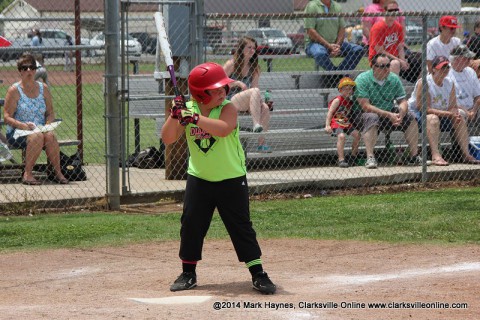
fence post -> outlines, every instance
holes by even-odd
[[[426,78],[427,78],[427,41],[428,43],[427,34],[427,12],[424,10],[422,13],[422,24],[423,30],[422,37],[423,37],[422,46],[422,108],[421,120],[422,138],[422,183],[426,183],[428,178],[427,173],[427,145],[426,124],[427,96],[428,86]]]
[[[105,83],[106,117],[105,115],[106,127],[106,150],[107,186],[106,195],[109,208],[117,211],[120,207],[120,193],[119,172],[118,168],[120,149],[120,128],[121,120],[118,96],[119,92],[118,88],[119,66],[118,62],[119,50],[119,45],[118,36],[119,32],[118,19],[119,5],[117,0],[106,0],[104,4],[105,11]]]

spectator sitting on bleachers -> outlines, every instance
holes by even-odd
[[[338,85],[339,95],[330,102],[329,109],[326,119],[325,131],[337,136],[338,167],[345,168],[349,167],[349,163],[345,159],[344,149],[345,145],[346,134],[353,136],[351,158],[355,159],[358,154],[360,139],[360,133],[352,124],[349,118],[354,106],[354,102],[352,99],[355,87],[355,83],[349,76],[341,79]]]
[[[363,110],[362,116],[355,116],[354,121],[360,121],[362,128],[361,134],[362,134],[367,154],[366,168],[372,169],[377,168],[378,164],[375,158],[374,150],[378,137],[378,130],[386,132],[395,131],[401,131],[405,133],[405,137],[410,150],[410,157],[406,163],[412,165],[417,165],[421,164],[422,160],[418,153],[418,126],[413,116],[408,111],[406,94],[400,79],[396,74],[390,72],[390,59],[384,54],[377,54],[372,58],[371,63],[372,70],[366,71],[358,75],[355,81],[356,83],[355,97]],[[397,101],[398,107],[394,106],[394,101]]]
[[[456,17],[452,16],[442,16],[439,21],[439,30],[440,34],[430,40],[427,44],[427,62],[428,72],[431,73],[432,71],[432,63],[433,59],[437,56],[444,56],[448,57],[452,49],[457,46],[461,44],[461,41],[458,37],[454,37],[456,31],[460,26]]]
[[[450,53],[450,58],[451,68],[448,77],[454,80],[458,107],[466,111],[467,117],[467,121],[471,121],[478,124],[478,117],[480,106],[480,83],[474,70],[468,66],[475,55],[466,45],[461,45],[454,48]]]
[[[362,42],[365,46],[369,47],[370,33],[371,29],[374,24],[383,18],[379,16],[373,16],[371,17],[362,17],[362,27],[363,37]],[[364,10],[364,13],[379,13],[385,11],[385,6],[388,2],[388,0],[372,0],[372,4],[368,5]],[[400,16],[395,19],[401,25],[403,30],[405,30],[405,16]]]
[[[52,98],[51,94],[47,85],[34,80],[36,68],[36,60],[32,54],[23,54],[17,62],[17,68],[20,74],[21,80],[15,83],[8,89],[5,100],[4,120],[7,125],[7,131],[6,135],[9,145],[15,148],[25,149],[25,165],[22,183],[28,185],[38,185],[42,183],[33,176],[33,167],[44,148],[49,161],[53,167],[55,172],[56,181],[61,184],[68,184],[69,182],[62,173],[60,163],[60,154],[59,145],[56,136],[53,131],[32,133],[26,136],[15,137],[15,130],[33,130],[39,125],[45,125],[55,121]]]
[[[467,43],[468,48],[475,53],[475,56],[471,62],[470,67],[476,71],[477,73],[477,77],[479,77],[480,79],[480,20],[477,20],[474,25],[474,35],[471,36]]]
[[[340,17],[320,18],[312,17],[304,18],[304,26],[306,34],[305,41],[305,50],[307,55],[314,58],[317,66],[321,66],[325,70],[329,71],[336,70],[351,70],[355,69],[363,55],[363,48],[358,45],[344,41],[345,31],[345,23],[344,18]],[[305,13],[312,14],[339,13],[343,10],[337,2],[329,0],[310,0],[305,9]],[[344,59],[337,67],[333,64],[330,57],[344,57]]]
[[[449,61],[446,57],[438,56],[432,62],[432,68],[433,72],[427,76],[428,91],[427,92],[426,121],[427,135],[431,151],[432,159],[432,164],[440,166],[445,166],[449,164],[444,159],[439,150],[439,140],[440,132],[453,130],[456,141],[459,145],[466,163],[476,164],[480,164],[480,161],[471,156],[468,149],[468,135],[465,118],[466,114],[464,110],[458,108],[456,98],[454,81],[448,77],[450,68]],[[410,110],[416,113],[417,120],[421,123],[422,97],[422,79],[419,79],[412,95],[408,102]]]
[[[247,111],[251,114],[253,121],[253,127],[252,131],[258,133],[268,130],[270,118],[269,106],[263,101],[259,87],[260,68],[258,64],[257,43],[255,39],[245,36],[239,40],[233,58],[227,61],[223,67],[228,77],[237,81],[230,84],[231,89],[226,98],[233,102],[238,111]],[[265,142],[264,135],[259,135],[257,151],[261,152],[271,152],[270,148]]]
[[[378,53],[384,53],[390,60],[390,71],[398,75],[400,74],[400,70],[408,70],[409,65],[405,57],[404,42],[404,32],[402,26],[396,21],[396,17],[390,16],[386,16],[386,17],[376,22],[373,26],[370,32],[369,53],[369,60]],[[398,5],[396,1],[391,1],[386,4],[385,9],[386,12],[398,12],[399,10]]]

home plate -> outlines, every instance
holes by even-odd
[[[175,297],[155,298],[128,298],[131,300],[142,303],[153,304],[169,305],[178,304],[183,304],[202,303],[207,301],[212,298],[210,297],[212,296],[173,296]]]

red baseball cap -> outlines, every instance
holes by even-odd
[[[460,28],[460,26],[456,17],[454,16],[442,16],[439,21],[439,25],[442,27],[455,28]]]
[[[449,59],[444,56],[437,56],[433,59],[432,63],[432,67],[436,69],[441,69],[443,66],[448,65],[449,65]]]

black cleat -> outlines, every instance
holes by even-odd
[[[253,287],[255,289],[264,294],[274,294],[276,291],[276,287],[273,283],[269,278],[266,272],[262,271],[263,272],[259,272],[252,277]]]
[[[170,291],[176,292],[174,291],[188,290],[193,288],[197,286],[196,277],[196,273],[194,272],[183,272],[180,275],[170,287]]]

